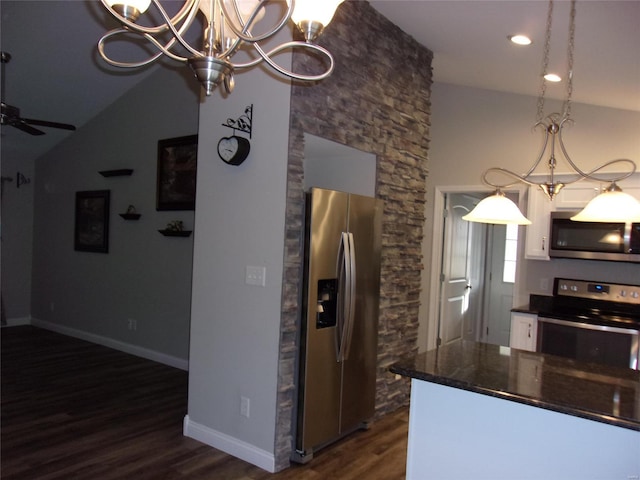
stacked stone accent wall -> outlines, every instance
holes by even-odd
[[[383,415],[409,403],[409,383],[404,379],[396,380],[387,368],[401,357],[417,354],[418,315],[422,265],[421,245],[423,236],[430,115],[431,65],[433,55],[362,0],[343,3],[319,42],[335,56],[336,67],[331,77],[314,85],[294,84],[292,90],[289,146],[285,257],[283,289],[276,439],[276,469],[283,469],[289,465],[294,431],[295,373],[301,298],[304,227],[304,201],[303,182],[304,132],[377,155],[376,197],[384,200],[376,405],[376,416]],[[316,66],[305,54],[293,54],[294,71],[313,71]]]

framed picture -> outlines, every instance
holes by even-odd
[[[76,192],[75,213],[75,231],[74,240],[75,250],[104,253],[108,253],[109,221],[110,199],[110,190],[97,190],[95,191],[84,191]]]
[[[195,210],[195,202],[198,135],[189,136],[160,140],[158,142],[157,187],[156,210]]]

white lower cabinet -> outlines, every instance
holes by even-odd
[[[522,350],[532,351],[536,351],[537,331],[537,315],[535,314],[520,312],[511,312],[510,347]]]

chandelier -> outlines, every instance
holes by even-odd
[[[640,203],[630,195],[623,192],[616,183],[632,175],[636,169],[635,163],[628,159],[617,159],[609,161],[589,171],[583,171],[571,159],[563,142],[562,135],[563,128],[573,122],[571,115],[571,99],[573,87],[573,62],[576,6],[576,0],[571,1],[567,63],[566,95],[561,113],[544,114],[544,105],[549,58],[553,8],[553,0],[549,0],[542,67],[540,96],[538,97],[536,122],[533,128],[543,130],[543,146],[537,159],[526,173],[521,175],[505,168],[493,167],[486,170],[482,176],[483,183],[495,189],[492,195],[484,199],[467,215],[462,219],[483,223],[528,225],[532,223],[524,216],[513,202],[504,195],[503,190],[521,182],[541,189],[550,200],[565,186],[585,179],[589,179],[610,184],[605,190],[589,202],[585,208],[571,219],[575,221],[600,222],[619,222],[640,221]],[[557,153],[561,154],[573,171],[572,178],[560,180],[556,179]],[[532,176],[544,158],[547,159],[548,174],[543,181],[536,181]],[[615,165],[625,172],[620,174],[610,174],[605,178],[597,175],[601,170]],[[498,183],[489,179],[500,175],[509,178],[510,183]]]
[[[176,61],[188,63],[208,96],[222,83],[227,93],[231,93],[234,86],[234,72],[244,70],[264,62],[279,73],[296,80],[315,81],[324,79],[333,72],[334,60],[330,52],[313,42],[330,22],[337,8],[343,0],[287,0],[286,4],[280,0],[185,0],[178,12],[170,16],[159,0],[101,0],[105,8],[123,25],[106,33],[98,42],[98,51],[102,58],[111,65],[124,68],[137,68],[151,64],[164,55]],[[295,73],[277,64],[273,57],[283,50],[299,48],[315,52],[327,60],[326,70],[314,75]],[[145,40],[158,50],[143,61],[122,62],[110,58],[104,49],[108,40],[132,35]],[[305,41],[291,41],[283,43],[268,51],[263,50],[260,44],[277,34],[291,19],[304,35]],[[195,48],[184,38],[199,13],[203,14],[202,48]],[[280,16],[269,31],[254,33],[254,26],[263,19],[268,9],[276,11]],[[152,3],[163,20],[159,25],[148,26],[139,21]],[[252,46],[257,58],[244,63],[232,63],[231,58],[244,46]]]

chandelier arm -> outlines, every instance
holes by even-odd
[[[243,41],[250,43],[255,42],[257,37],[252,37],[250,34],[247,36],[243,34],[248,32],[250,26],[253,22],[255,17],[259,11],[259,7],[256,7],[250,16],[249,20],[245,23],[242,18],[239,8],[236,1],[233,2],[236,15],[243,27],[241,31],[237,30],[230,20],[224,20],[224,24],[230,28],[236,36],[236,38],[232,44],[225,50],[217,55],[218,58],[229,58],[234,55],[241,46]],[[224,2],[218,4],[223,12],[223,18],[229,18]],[[277,29],[264,35],[267,37],[276,33]],[[250,65],[254,65],[262,60],[258,60]],[[263,4],[263,0],[260,0],[259,4]],[[213,1],[218,2],[218,0],[214,0]]]
[[[172,59],[181,62],[186,62],[188,58],[177,55],[170,51],[170,50],[178,40],[187,50],[197,56],[203,56],[202,53],[194,49],[183,39],[182,34],[190,27],[198,12],[197,0],[188,0],[176,16],[170,18],[167,13],[157,0],[152,0],[165,21],[163,26],[151,28],[144,27],[142,28],[123,18],[125,27],[107,33],[100,40],[98,44],[98,49],[101,56],[108,63],[114,66],[122,68],[136,68],[148,65],[158,60],[163,53]],[[119,62],[108,57],[104,50],[104,43],[108,38],[124,33],[132,33],[141,35],[158,48],[159,52],[145,60],[138,62]],[[169,28],[174,36],[164,46],[152,35],[167,31]],[[178,22],[184,19],[186,13],[187,17],[179,29],[175,29],[174,22]],[[122,18],[115,12],[113,12],[117,19]],[[128,24],[133,24],[133,29],[128,28]]]
[[[175,54],[170,50],[176,42],[176,38],[175,37],[171,39],[163,46],[156,38],[151,35],[147,34],[143,34],[144,37],[156,46],[159,50],[170,58],[177,61],[182,62],[187,62],[189,58]],[[159,58],[160,52],[153,57]]]
[[[574,167],[582,178],[579,179],[590,179],[608,183],[617,182],[625,179],[629,177],[635,173],[636,169],[635,162],[629,159],[614,159],[607,162],[587,172],[583,172],[575,167]],[[593,174],[605,168],[620,163],[627,163],[631,165],[631,170],[616,177],[608,178],[604,178],[596,176]],[[572,182],[564,182],[567,183],[574,183]]]
[[[540,185],[527,179],[527,177],[523,176],[504,168],[500,167],[491,167],[484,172],[481,179],[483,183],[499,190],[513,186],[520,182],[530,185]],[[488,180],[487,175],[492,172],[499,172],[506,175],[513,177],[517,181],[511,183],[505,184],[497,184],[492,182]]]
[[[562,124],[570,119],[566,118],[561,122],[558,134],[558,142],[565,158],[571,167],[583,178],[580,179],[592,179],[605,182],[613,182],[622,180],[632,175],[636,170],[635,162],[629,159],[617,159],[611,160],[587,172],[585,172],[578,167],[571,159],[564,145],[562,137]],[[617,177],[606,179],[592,175],[606,167],[621,163],[626,163],[630,164],[632,170]]]
[[[532,165],[530,169],[522,176],[518,176],[524,178],[528,178],[536,169],[542,160],[548,144],[549,138],[549,133],[547,128],[543,121],[540,121],[535,124],[533,128],[543,127],[545,133],[543,139],[543,144],[539,155],[536,161]]]
[[[236,1],[233,2],[237,18],[239,18],[240,22],[243,27],[242,31],[238,31],[231,22],[224,21],[236,35],[236,39],[232,45],[219,55],[220,58],[227,58],[232,56],[240,47],[243,41],[254,44],[264,38],[268,38],[278,32],[286,24],[292,13],[295,5],[295,0],[291,0],[289,8],[279,25],[272,30],[258,37],[254,37],[249,33],[249,28],[263,3],[266,3],[270,0],[259,0],[260,5],[255,8],[246,24],[241,17],[238,6]],[[263,61],[259,58],[258,60],[247,64],[242,64],[235,68],[244,68],[255,65]],[[220,5],[226,18],[230,18],[223,1]],[[274,53],[269,51],[269,54]]]
[[[242,45],[242,41],[240,38],[236,38],[236,39],[225,51],[220,53],[218,56],[220,58],[231,58],[239,49]]]
[[[102,3],[107,10],[115,19],[129,30],[140,33],[145,33],[153,35],[167,31],[168,27],[166,23],[158,26],[148,27],[140,25],[125,18],[108,5],[107,0],[101,0]],[[169,23],[176,24],[183,20],[185,16],[193,10],[197,13],[199,0],[186,0],[184,4],[175,16],[171,18]],[[157,0],[152,0],[155,6],[159,9],[161,13],[164,12],[164,16],[168,16]]]
[[[139,68],[150,64],[157,60],[164,53],[161,51],[145,60],[138,62],[119,62],[108,57],[104,50],[104,42],[111,37],[121,34],[132,33],[125,28],[108,31],[98,42],[98,51],[103,60],[113,66],[121,68]]]
[[[263,8],[263,4],[267,3],[271,0],[259,0],[258,4],[253,11],[248,21],[245,23],[242,18],[235,0],[233,2],[237,17],[240,23],[243,28],[241,30],[236,27],[231,20],[232,17],[229,15],[229,11],[226,7],[223,0],[215,0],[220,6],[225,18],[225,22],[238,38],[248,43],[256,43],[268,39],[282,29],[286,25],[292,14],[295,6],[295,0],[291,0],[286,13],[281,19],[278,25],[263,34],[258,36],[246,35],[260,8]]]
[[[250,62],[242,64],[233,64],[234,68],[238,70],[248,68],[256,65],[264,61],[270,65],[275,70],[288,77],[299,80],[308,81],[314,81],[321,80],[328,77],[334,71],[335,62],[333,57],[330,52],[321,46],[300,41],[290,41],[282,44],[267,52],[266,52],[257,44],[253,45],[260,55],[260,57]],[[330,64],[327,70],[321,74],[315,75],[307,75],[299,74],[278,65],[271,57],[273,55],[287,49],[296,47],[303,48],[307,48],[321,53],[329,60]]]
[[[240,30],[234,29],[235,26],[231,20],[223,0],[214,0],[219,4],[223,14],[224,21],[236,35],[240,38],[239,34],[242,35],[248,32],[251,25],[253,23],[258,12],[262,6],[263,0],[258,0],[257,5],[251,13],[247,22],[245,22],[241,13],[237,0],[231,0],[236,18],[237,18],[242,29]]]
[[[174,37],[174,39],[170,40],[164,48],[154,39],[153,43],[171,58],[181,61],[186,61],[186,58],[177,56],[169,52],[167,49],[172,47],[175,39],[187,50],[195,56],[203,58],[204,54],[198,50],[194,49],[182,36],[186,30],[190,27],[198,12],[197,0],[195,4],[195,8],[190,9],[187,17],[179,29],[176,29],[173,20],[161,6],[158,0],[152,0],[160,12],[165,21],[166,26],[170,29]],[[150,39],[150,36],[145,35],[146,39]]]
[[[104,50],[104,42],[111,37],[123,34],[131,33],[127,28],[119,28],[106,33],[98,42],[98,51],[101,57],[108,63],[113,66],[121,68],[137,68],[149,65],[157,60],[164,54],[177,61],[181,62],[185,62],[189,59],[177,55],[171,52],[170,49],[176,41],[174,37],[164,46],[158,42],[151,34],[140,34],[143,36],[151,43],[155,45],[160,51],[156,54],[151,56],[145,60],[137,62],[122,62],[114,60],[107,56]]]

